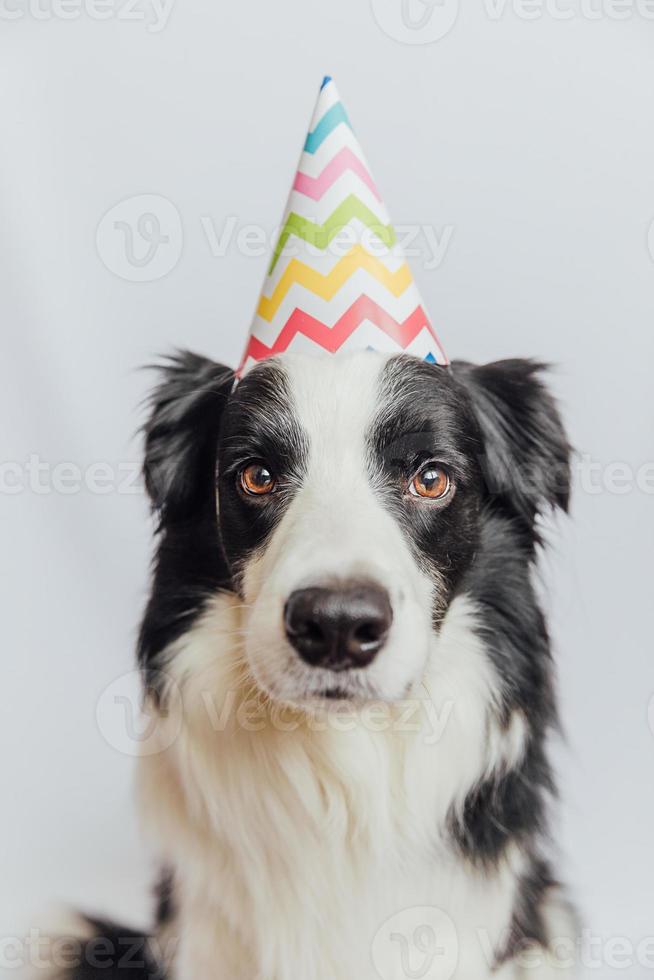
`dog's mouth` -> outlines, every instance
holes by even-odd
[[[354,700],[354,693],[341,686],[330,687],[318,692],[317,697],[328,701],[350,701]]]
[[[328,671],[321,671],[322,677],[306,676],[299,676],[291,669],[283,678],[278,678],[276,682],[265,684],[265,694],[273,702],[296,710],[311,713],[315,710],[328,710],[333,707],[336,711],[340,706],[348,705],[355,708],[373,701],[385,700],[382,693],[371,683],[364,678],[353,676],[346,678],[341,674],[330,676]]]

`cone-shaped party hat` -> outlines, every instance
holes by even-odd
[[[316,353],[368,349],[390,352],[405,352],[445,366],[448,362],[431,324],[377,188],[331,77],[323,81],[251,330],[239,373],[243,373],[255,362],[286,351]]]

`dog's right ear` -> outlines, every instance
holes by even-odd
[[[150,415],[144,427],[145,439],[145,453],[143,470],[146,488],[154,508],[159,514],[162,525],[187,521],[215,514],[215,474],[216,450],[222,414],[234,384],[235,376],[232,370],[191,352],[180,351],[161,366],[162,378],[150,397]]]

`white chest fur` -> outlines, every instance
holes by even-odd
[[[163,859],[175,868],[178,912],[174,930],[179,938],[173,969],[175,980],[229,976],[244,980],[401,980],[414,977],[430,980],[482,980],[493,975],[494,955],[510,924],[521,865],[520,853],[512,850],[492,873],[472,869],[448,844],[446,831],[447,817],[484,773],[514,763],[522,751],[524,727],[518,718],[505,734],[496,729],[491,710],[498,682],[474,630],[474,611],[464,598],[452,604],[420,689],[410,700],[392,709],[381,704],[348,714],[332,711],[311,719],[290,711],[277,713],[247,682],[238,653],[239,609],[234,601],[221,597],[169,656],[171,710],[160,726],[166,749],[142,761],[143,808],[159,840]],[[170,745],[168,728],[175,723],[181,729]]]

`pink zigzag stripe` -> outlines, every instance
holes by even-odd
[[[249,357],[259,360],[285,352],[297,334],[304,335],[331,353],[335,353],[362,322],[367,319],[382,330],[405,350],[426,326],[433,337],[441,358],[439,363],[449,363],[420,304],[402,323],[396,320],[373,300],[364,294],[356,300],[331,328],[297,307],[282,329],[273,345],[269,347],[255,337],[251,337],[239,368],[239,374]]]
[[[381,203],[381,196],[370,174],[365,166],[349,147],[343,147],[325,167],[318,177],[314,178],[298,170],[293,186],[295,190],[317,201],[321,199],[326,192],[345,171],[350,170],[357,174],[360,178],[369,188]]]

